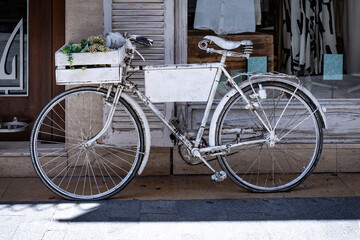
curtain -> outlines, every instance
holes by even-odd
[[[255,32],[256,28],[256,24],[261,24],[261,1],[259,0],[197,0],[194,23],[194,29],[206,30],[209,29],[213,30],[218,35],[223,35],[240,33],[245,32]]]
[[[358,0],[348,0],[343,2],[345,3],[344,9],[344,13],[342,16],[344,17],[343,24],[344,47],[345,55],[345,69],[348,74],[360,74],[360,62],[359,64],[360,48],[360,1]]]
[[[283,11],[283,24],[284,64],[286,68],[286,72],[290,74],[305,75],[321,74],[322,72],[323,54],[333,54],[337,53],[336,46],[336,40],[334,16],[333,0],[284,0]]]

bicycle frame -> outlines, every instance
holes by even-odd
[[[225,70],[225,63],[227,56],[231,56],[232,52],[223,50],[219,51],[211,49],[223,55],[217,67],[217,72],[213,81],[199,129],[197,131],[196,137],[194,142],[190,141],[184,134],[180,133],[174,124],[168,119],[162,113],[151,101],[145,94],[138,90],[137,86],[129,80],[127,74],[135,71],[144,70],[140,67],[130,67],[130,64],[126,64],[124,67],[122,83],[117,86],[115,91],[115,95],[111,104],[111,109],[103,128],[96,136],[85,143],[85,146],[89,146],[97,140],[107,129],[110,125],[115,112],[116,105],[120,97],[123,90],[129,90],[136,94],[146,106],[150,108],[157,117],[167,126],[177,139],[183,143],[190,151],[192,155],[202,160],[204,164],[208,166],[213,172],[217,173],[208,163],[203,156],[212,155],[217,155],[226,154],[232,148],[244,145],[255,144],[267,142],[272,146],[277,140],[275,134],[276,125],[273,130],[267,118],[264,120],[257,111],[256,107],[244,93],[234,80],[238,75],[233,77]],[[270,135],[265,139],[255,140],[216,146],[202,147],[200,146],[201,140],[204,134],[205,127],[210,114],[211,109],[220,80],[222,74],[226,75],[227,81],[231,87],[239,93],[245,103],[245,108],[255,115]],[[135,53],[142,55],[133,48],[134,51],[130,53],[130,62]],[[115,86],[111,85],[108,89],[108,97]],[[293,96],[300,86],[299,83],[293,94]],[[127,44],[132,47],[131,43],[128,39]],[[247,76],[252,74],[243,74]]]
[[[82,86],[65,91],[54,98],[43,108],[34,124],[30,140],[30,156],[35,170],[43,183],[51,190],[60,196],[74,200],[97,200],[112,196],[125,187],[137,174],[141,174],[148,162],[151,144],[149,121],[138,101],[137,96],[170,130],[172,139],[177,138],[174,143],[182,160],[189,165],[205,164],[213,173],[210,178],[217,182],[223,181],[228,175],[232,181],[248,190],[256,192],[277,192],[289,190],[297,186],[307,178],[314,169],[320,157],[323,143],[323,128],[326,128],[325,110],[296,77],[278,73],[249,74],[245,73],[231,76],[225,69],[226,57],[235,57],[248,58],[252,51],[252,42],[244,40],[235,42],[212,36],[206,36],[199,43],[199,48],[209,53],[216,53],[222,56],[220,62],[199,64],[132,67],[132,60],[137,52],[131,40],[151,47],[153,41],[140,36],[115,34],[122,39],[120,48],[111,70],[117,73],[113,78],[109,75],[91,77],[92,71],[81,76],[74,73],[84,84],[100,84],[100,86]],[[157,108],[157,104],[165,102],[206,102],[199,128],[195,131],[179,127],[177,122]],[[145,91],[141,92],[130,76],[137,72],[144,72]],[[230,89],[223,95],[221,76],[226,76],[226,83]],[[217,172],[210,164],[217,158],[220,168]],[[239,83],[235,82],[240,76],[248,76],[248,79]],[[221,50],[208,48],[208,43],[217,45]],[[222,96],[221,101],[215,101],[215,97],[219,92]],[[77,80],[73,82],[66,80],[66,84],[76,84]],[[96,72],[103,73],[102,69],[95,67]],[[109,129],[114,119],[114,129]]]
[[[227,80],[231,85],[234,88],[239,92],[246,103],[249,109],[257,116],[264,126],[269,132],[271,131],[264,121],[256,111],[247,97],[243,92],[238,86],[231,75],[227,72],[225,68],[226,54],[224,54],[221,59],[212,87],[210,91],[208,99],[199,129],[198,129],[195,141],[193,143],[184,135],[179,132],[171,121],[164,116],[158,109],[142,92],[137,89],[135,85],[128,83],[128,87],[141,99],[143,103],[153,111],[158,117],[183,144],[196,156],[195,152],[198,151],[203,154],[210,152],[217,152],[227,150],[233,147],[237,147],[243,145],[266,142],[268,140],[260,140],[237,143],[238,144],[225,145],[202,148],[200,148],[200,143],[203,136],[206,124],[209,117],[210,111],[214,101],[215,96],[222,73],[227,77]]]

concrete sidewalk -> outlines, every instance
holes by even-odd
[[[352,174],[313,174],[300,185],[296,188],[289,192],[264,194],[248,192],[237,185],[229,179],[219,183],[213,182],[208,175],[169,176],[143,177],[136,176],[125,189],[112,198],[114,200],[181,200],[204,199],[231,199],[254,198],[286,198],[309,197],[355,197],[360,196],[360,174]],[[46,188],[44,184],[37,178],[0,178],[0,202],[17,201],[58,201],[63,199],[59,197]]]
[[[213,183],[208,176],[136,177],[125,190],[109,200],[94,202],[70,202],[57,197],[51,192],[36,178],[26,179],[0,179],[0,239],[62,239],[155,239],[269,239],[360,239],[360,174],[313,174],[301,185],[291,192],[274,194],[256,194],[245,191],[230,181],[219,183]]]
[[[177,200],[110,200],[91,203],[69,202],[0,203],[0,239],[33,239],[38,240],[77,239],[95,240],[104,239],[142,239],[146,240],[177,239],[195,240],[200,239],[208,240],[215,239],[323,239],[360,239],[360,220],[359,197],[352,198],[281,198],[259,199]]]

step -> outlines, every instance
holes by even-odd
[[[28,141],[0,141],[0,177],[37,177],[36,173],[32,164],[30,156],[29,143]],[[161,175],[170,175],[170,165],[171,148],[167,147],[152,147],[150,153],[148,163],[142,175],[160,176]],[[45,144],[40,147],[52,149],[54,147],[50,144]]]
[[[30,154],[29,149],[29,142],[25,141],[21,141],[7,142],[2,141],[0,144],[0,177],[36,177],[36,174],[31,162]]]

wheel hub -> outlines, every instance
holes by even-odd
[[[273,147],[275,146],[275,143],[279,141],[279,140],[276,134],[275,135],[275,130],[270,131],[266,136],[267,140],[267,142],[268,146]]]

